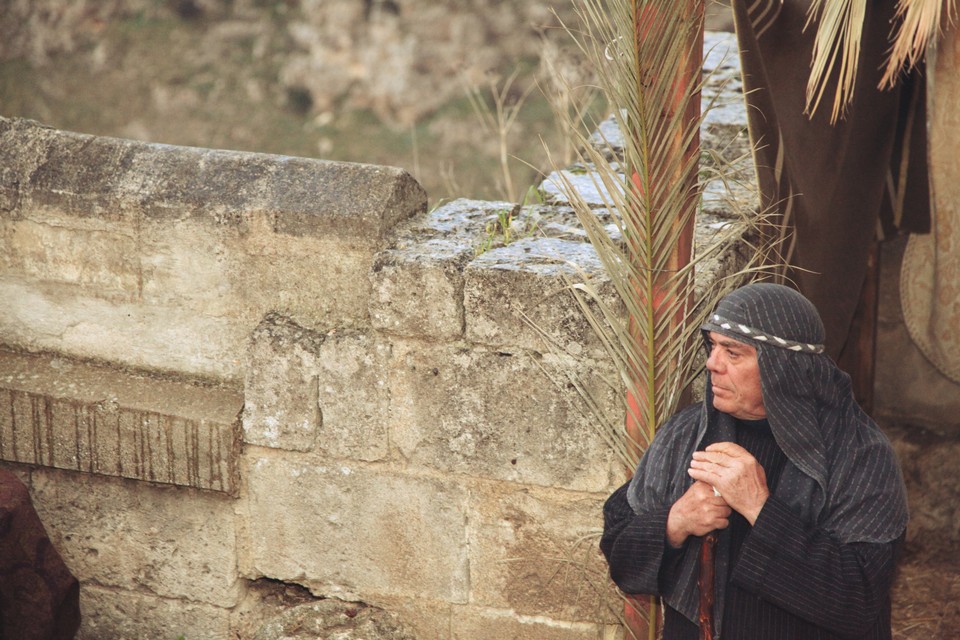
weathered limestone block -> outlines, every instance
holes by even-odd
[[[455,339],[462,336],[464,320],[463,297],[463,268],[485,242],[486,226],[496,224],[498,214],[517,212],[517,204],[457,199],[403,225],[390,249],[378,254],[372,270],[373,294],[370,307],[371,322],[375,328],[400,335],[441,339]]]
[[[529,237],[486,252],[471,262],[465,270],[464,303],[466,314],[466,336],[469,341],[508,349],[517,348],[544,351],[550,348],[539,332],[545,332],[564,349],[576,355],[586,351],[599,356],[602,346],[573,296],[566,288],[572,283],[589,279],[605,298],[607,304],[613,304],[610,287],[593,247],[587,243],[553,238]]]
[[[457,345],[426,345],[411,343],[395,346],[395,364],[391,386],[393,401],[391,438],[409,464],[447,472],[529,484],[560,487],[574,490],[606,492],[612,487],[617,474],[608,449],[597,433],[587,409],[578,404],[578,395],[568,384],[568,373],[578,374],[597,395],[602,406],[618,407],[613,390],[603,385],[599,377],[608,363],[560,361],[554,354],[496,351]]]
[[[248,460],[248,503],[246,545],[250,554],[244,571],[248,578],[263,576],[307,586],[317,595],[363,594],[365,600],[380,594],[459,602],[467,602],[469,577],[466,536],[465,489],[451,482],[428,478],[406,477],[388,469],[374,469],[348,462],[326,463],[313,457],[262,451]]]
[[[254,331],[251,341],[250,364],[247,375],[243,424],[245,441],[259,446],[296,451],[318,450],[334,457],[375,460],[385,457],[389,450],[387,427],[390,401],[387,373],[390,361],[390,344],[366,333],[333,331],[323,334],[308,330],[277,314],[270,314]]]
[[[96,297],[126,301],[133,301],[138,293],[139,269],[136,237],[122,230],[79,229],[29,220],[8,221],[0,219],[0,265],[5,274],[47,282],[55,282],[78,286]]]
[[[166,599],[138,592],[103,588],[92,585],[84,585],[81,590],[82,623],[76,640],[140,640],[144,639],[173,640],[181,636],[190,640],[223,640],[230,637],[230,623],[229,610],[204,604],[175,599]]]
[[[487,609],[469,606],[456,608],[450,636],[450,640],[502,640],[506,638],[513,640],[620,640],[623,636],[618,627],[608,626],[587,622],[571,622],[551,619],[547,617],[518,615],[510,610]]]
[[[372,334],[356,332],[332,332],[320,347],[318,362],[318,399],[322,414],[322,427],[318,435],[317,446],[321,452],[334,457],[371,461],[384,459],[389,453],[389,426],[390,404],[389,371],[392,365],[392,348],[390,343],[382,340]]]
[[[471,586],[471,604],[513,611],[520,615],[539,616],[561,620],[583,620],[616,622],[616,614],[622,607],[622,598],[611,585],[606,564],[598,549],[599,535],[602,528],[602,506],[606,495],[576,494],[500,484],[482,487],[471,493],[470,512]]]
[[[245,398],[242,421],[245,442],[261,446],[296,451],[308,451],[313,448],[321,421],[318,393],[318,360],[320,348],[325,337],[303,328],[282,316],[271,314],[265,318],[253,333],[250,340],[249,361],[245,383]]]
[[[373,269],[374,297],[371,303],[370,315],[374,327],[387,332],[408,336],[428,336],[440,339],[457,339],[463,334],[463,314],[462,295],[463,285],[462,260],[421,256],[411,259],[396,250],[380,253]]]
[[[372,248],[337,236],[293,235],[275,233],[266,216],[257,216],[233,226],[212,226],[203,219],[174,220],[144,220],[141,231],[140,259],[142,286],[142,302],[149,305],[185,307],[206,315],[238,317],[253,324],[267,310],[283,313],[313,328],[335,325],[365,325],[370,291],[368,276],[373,255]]]
[[[239,419],[242,398],[234,391],[130,374],[113,369],[50,356],[36,356],[0,350],[0,403],[7,408],[0,413],[0,458],[5,460],[231,493],[238,491]]]
[[[31,491],[39,514],[67,565],[82,583],[81,592],[91,583],[106,587],[150,593],[156,596],[229,608],[238,602],[241,587],[237,567],[237,549],[233,501],[214,494],[178,488],[153,486],[39,468],[33,472]]]
[[[50,130],[30,121],[2,119],[0,126],[0,149],[12,162],[6,182],[21,213],[130,220],[139,217],[158,220],[203,219],[209,224],[240,227],[255,216],[267,215],[275,232],[298,236],[334,236],[365,245],[377,246],[385,231],[412,214],[425,210],[426,196],[414,179],[402,170],[389,167],[242,152],[163,145],[60,131],[51,136]],[[44,146],[38,162],[36,153],[22,157],[7,150],[23,144],[36,146],[37,142]]]
[[[317,640],[321,638],[335,638],[339,640],[415,640],[414,636],[406,630],[394,615],[382,609],[361,604],[331,599],[327,599],[316,602],[307,603],[291,608],[263,625],[251,640]]]
[[[239,380],[246,335],[268,311],[282,312],[307,327],[368,326],[369,276],[374,254],[382,248],[387,234],[398,222],[426,209],[426,194],[405,171],[387,167],[153,144],[49,130],[33,122],[0,118],[0,250],[0,327],[5,343],[146,368]]]
[[[236,318],[204,315],[185,308],[148,306],[131,303],[117,303],[86,296],[72,288],[53,283],[33,283],[0,279],[0,332],[4,343],[34,351],[58,352],[65,355],[120,363],[125,366],[231,381],[240,379],[243,346],[256,321],[249,324]]]
[[[398,597],[379,594],[374,598],[366,598],[369,603],[396,614],[406,628],[411,630],[417,640],[449,640],[453,610],[459,606],[446,601],[430,600],[420,597]]]

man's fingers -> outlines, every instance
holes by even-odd
[[[705,452],[717,453],[735,457],[741,456],[745,454],[750,455],[748,451],[736,443],[730,442],[720,442],[709,445],[705,448]]]

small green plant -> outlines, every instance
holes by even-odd
[[[530,215],[520,220],[522,213],[522,207],[512,207],[496,210],[495,217],[486,222],[484,239],[474,252],[478,256],[493,248],[506,246],[518,240],[529,237],[538,230],[538,223]],[[532,186],[524,200],[524,206],[540,194],[534,196],[530,193],[536,191]]]
[[[485,236],[483,240],[474,253],[480,255],[497,246],[506,246],[515,240],[513,229],[512,227],[516,210],[516,208],[506,208],[496,211],[496,217],[485,224]]]

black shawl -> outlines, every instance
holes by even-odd
[[[863,542],[884,543],[897,539],[905,530],[907,519],[905,489],[897,460],[887,438],[854,400],[849,379],[823,352],[824,330],[814,305],[795,290],[777,284],[757,283],[736,290],[724,298],[703,328],[704,334],[713,331],[756,346],[764,404],[774,438],[789,459],[774,494],[812,526],[821,528],[843,543]],[[628,490],[628,501],[637,513],[673,504],[694,481],[686,474],[692,452],[714,442],[734,440],[735,419],[714,409],[708,371],[704,402],[676,414],[663,426],[641,460]],[[697,582],[699,538],[690,538],[676,587],[662,596],[669,605],[695,622],[698,604]],[[727,532],[721,531],[717,553],[716,626],[720,628],[729,563]]]

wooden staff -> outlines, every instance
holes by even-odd
[[[717,531],[712,531],[703,538],[699,558],[699,570],[698,585],[700,594],[698,615],[701,640],[713,640],[713,614],[715,598],[715,553],[718,536]]]

